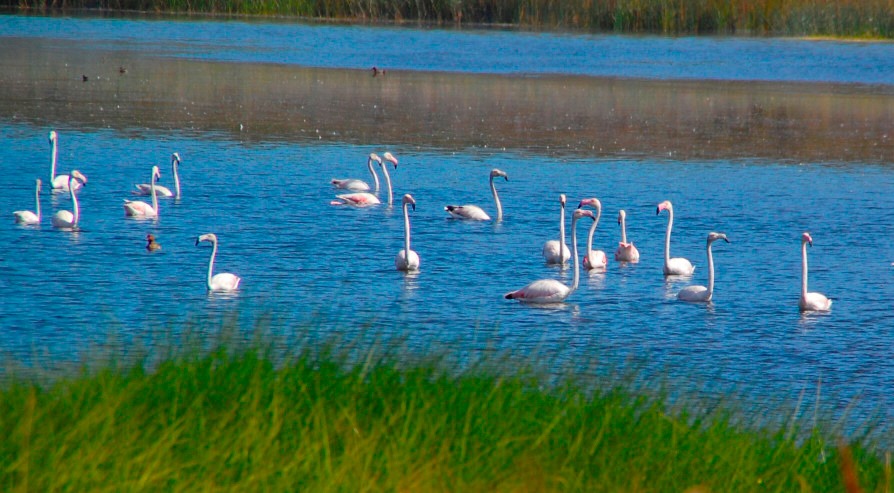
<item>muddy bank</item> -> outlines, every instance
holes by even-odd
[[[760,158],[776,160],[889,162],[894,154],[891,132],[894,115],[894,88],[885,86],[739,82],[634,80],[557,76],[516,76],[388,71],[374,76],[371,70],[339,70],[265,64],[225,63],[152,56],[143,52],[97,49],[90,45],[55,40],[3,38],[0,53],[0,118],[9,123],[26,121],[38,125],[112,129],[135,132],[159,130],[214,132],[248,141],[341,141],[362,144],[403,145],[453,150],[481,147],[584,157],[638,156],[681,159]]]

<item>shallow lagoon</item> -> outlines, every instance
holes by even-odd
[[[552,76],[524,77],[395,71],[375,78],[365,69],[328,69],[160,58],[137,39],[124,50],[50,38],[28,43],[8,38],[18,49],[1,56],[5,67],[30,66],[32,71],[4,70],[5,94],[0,96],[1,209],[10,221],[0,231],[0,340],[6,353],[47,361],[75,357],[92,343],[102,343],[111,326],[123,340],[137,340],[189,321],[235,313],[250,323],[265,315],[275,319],[275,331],[287,336],[298,331],[407,335],[412,346],[540,351],[573,361],[647,362],[646,373],[686,377],[714,389],[745,388],[766,406],[820,386],[828,407],[839,414],[858,395],[857,414],[890,413],[892,261],[889,215],[894,179],[889,163],[890,86],[625,80]],[[502,300],[502,294],[540,277],[570,280],[571,271],[544,266],[539,252],[543,242],[557,235],[557,194],[600,197],[605,207],[595,245],[611,252],[618,241],[617,209],[628,211],[628,234],[644,254],[641,263],[624,267],[611,260],[606,274],[583,277],[580,289],[563,307],[533,308]],[[330,177],[365,177],[366,153],[392,151],[401,161],[393,176],[396,194],[412,193],[419,204],[412,216],[415,249],[422,256],[422,273],[408,277],[393,270],[393,257],[403,245],[400,208],[347,209],[331,207]],[[43,194],[45,224],[39,229],[13,226],[11,210],[33,207],[33,178],[49,178],[49,148],[45,136],[52,127],[60,133],[60,170],[81,169],[91,180],[81,195],[82,232],[55,232],[47,221],[53,210],[71,207],[65,194]],[[727,232],[732,244],[716,245],[717,289],[713,306],[686,305],[672,297],[687,282],[666,284],[660,271],[665,215],[656,217],[655,205],[666,198],[675,202],[676,216],[672,253],[690,258],[698,267],[691,282],[705,283],[704,239],[709,230]],[[151,164],[161,165],[164,185],[171,186],[169,155],[176,150],[182,157],[183,200],[163,202],[159,221],[125,220],[121,203],[134,184],[147,181]],[[494,166],[507,171],[511,180],[499,184],[507,217],[501,224],[466,224],[446,219],[445,203],[477,203],[493,211],[485,177]],[[836,298],[830,315],[802,316],[797,311],[800,232],[812,232],[811,288]],[[244,288],[234,297],[206,295],[202,279],[210,249],[195,247],[195,236],[213,230],[221,239],[217,267],[243,276]],[[163,251],[150,255],[143,249],[146,233],[157,235]]]

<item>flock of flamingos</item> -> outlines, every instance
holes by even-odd
[[[589,230],[586,250],[582,263],[587,270],[605,270],[608,261],[606,252],[593,249],[593,237],[602,212],[601,202],[595,198],[582,199],[572,214],[571,227],[571,251],[565,242],[565,214],[566,198],[564,194],[560,196],[560,239],[546,241],[542,253],[547,264],[565,265],[570,259],[573,263],[573,280],[570,286],[553,279],[539,279],[506,294],[505,298],[527,303],[561,303],[578,288],[580,271],[577,237],[577,221],[586,217],[593,220]],[[368,156],[367,167],[374,180],[373,187],[359,179],[331,179],[332,186],[346,192],[337,195],[330,205],[358,207],[370,207],[381,203],[378,195],[380,184],[375,165],[379,166],[385,178],[388,204],[393,204],[393,193],[387,162],[397,168],[398,160],[388,151],[381,158],[373,152]],[[52,227],[65,230],[77,230],[80,212],[76,192],[87,184],[87,177],[75,169],[68,174],[56,174],[57,156],[57,133],[51,130],[49,137],[51,148],[51,168],[50,183],[53,192],[69,192],[73,211],[59,210],[51,218]],[[181,194],[178,166],[182,160],[177,152],[171,154],[175,191],[156,184],[161,175],[158,166],[153,166],[149,184],[137,184],[134,194],[151,197],[151,203],[137,200],[123,200],[124,216],[136,218],[154,218],[158,216],[158,197],[179,199]],[[730,243],[724,233],[712,232],[707,235],[706,248],[708,267],[708,286],[687,286],[677,293],[677,299],[689,302],[710,302],[713,296],[714,276],[712,244],[719,240]],[[804,231],[801,241],[802,277],[799,307],[801,311],[829,311],[832,301],[820,292],[808,292],[807,244],[812,246],[812,237]],[[665,236],[663,272],[667,276],[690,276],[696,268],[687,258],[670,256],[670,240],[673,223],[673,206],[669,200],[657,205],[657,214],[667,210],[668,218]],[[419,271],[421,258],[410,246],[409,207],[415,208],[415,200],[409,193],[402,197],[404,228],[404,246],[395,257],[395,269],[408,272]],[[231,273],[213,274],[213,266],[218,247],[218,240],[214,232],[198,236],[195,243],[208,242],[213,246],[207,270],[206,286],[209,291],[232,291],[238,289],[241,278]],[[618,219],[621,229],[621,240],[614,254],[615,260],[621,262],[638,262],[640,255],[636,247],[626,239],[625,211],[620,209]],[[444,210],[455,220],[488,221],[493,219],[480,207],[475,205],[447,205]],[[37,178],[35,190],[36,211],[14,211],[15,222],[24,225],[39,225],[41,221],[40,202],[41,180]],[[504,171],[495,169],[490,172],[489,183],[496,210],[495,221],[502,221],[502,207],[494,180],[498,178],[509,179]],[[151,251],[161,248],[149,234],[147,248]],[[596,212],[588,210],[586,206],[592,207]]]

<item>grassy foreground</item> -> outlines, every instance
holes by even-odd
[[[888,0],[544,0],[174,0],[0,0],[0,6],[22,9],[97,9],[117,11],[171,12],[273,15],[356,21],[405,21],[444,24],[497,24],[550,29],[577,29],[631,33],[647,32],[673,34],[722,33],[745,33],[793,36],[826,36],[856,38],[894,38],[894,5]]]
[[[638,396],[618,386],[587,392],[573,382],[547,387],[529,371],[506,375],[482,365],[453,376],[441,371],[439,362],[399,363],[392,357],[371,352],[356,365],[329,354],[301,354],[276,363],[262,351],[248,350],[234,352],[218,349],[209,354],[173,357],[148,372],[141,369],[116,370],[114,364],[45,386],[21,380],[0,387],[0,491],[121,491],[144,490],[187,491],[233,490],[252,491],[723,491],[855,491],[857,481],[867,491],[891,491],[891,466],[859,444],[841,448],[824,440],[817,431],[796,442],[787,430],[747,431],[733,424],[729,411],[667,412],[668,406],[656,397]]]

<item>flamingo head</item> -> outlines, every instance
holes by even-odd
[[[70,180],[74,180],[75,179],[79,180],[82,184],[82,186],[86,186],[87,182],[87,178],[81,173],[77,170],[73,170],[70,174]]]
[[[812,238],[809,232],[804,232],[802,235],[802,244],[805,243],[809,244],[812,248]]]
[[[495,168],[495,169],[492,170],[490,174],[490,178],[493,179],[497,177],[503,177],[507,182],[508,180],[508,174],[501,170]]]
[[[36,179],[36,188],[38,192],[40,192],[42,187],[42,183],[41,179]]]
[[[623,209],[619,211],[618,220],[618,224],[620,224],[624,221],[626,217],[626,213]]]
[[[587,210],[578,208],[574,212],[572,218],[573,220],[577,220],[583,217],[589,217],[595,220],[595,216],[592,211]]]
[[[178,166],[181,162],[181,159],[178,152],[174,152],[173,154],[172,152],[172,164],[177,164]]]
[[[402,204],[407,205],[411,205],[414,211],[415,211],[415,207],[416,203],[414,198],[409,194],[405,194],[402,199]]]
[[[196,240],[196,246],[198,246],[200,242],[204,241],[208,241],[212,243],[212,244],[216,244],[217,243],[217,239],[216,234],[212,233],[209,233],[198,236]]]
[[[730,243],[730,242],[726,234],[722,233],[712,232],[710,232],[707,237],[707,243],[710,244],[715,241],[721,239],[728,243]]]
[[[370,153],[368,159],[369,162],[375,162],[381,165],[382,163],[382,159],[375,153]]]
[[[392,163],[394,167],[394,169],[397,169],[398,165],[398,160],[389,152],[385,152],[383,155],[385,161],[388,161]]]
[[[560,194],[560,203],[563,208],[565,207],[566,203],[566,195],[564,194]]]
[[[49,134],[48,139],[51,143],[56,141],[57,139],[57,134],[55,130],[53,130],[49,132]]]
[[[160,170],[158,166],[153,166],[152,171],[153,180],[154,179],[160,179],[161,177]]]
[[[672,205],[670,201],[665,200],[659,204],[658,203],[656,214],[660,214],[661,211],[666,210],[672,211]]]
[[[150,234],[147,234],[146,238],[149,243],[151,243],[155,241],[155,239],[154,235]]]
[[[598,210],[601,210],[601,202],[596,198],[588,198],[580,201],[578,208],[582,208],[588,205],[592,206]]]

